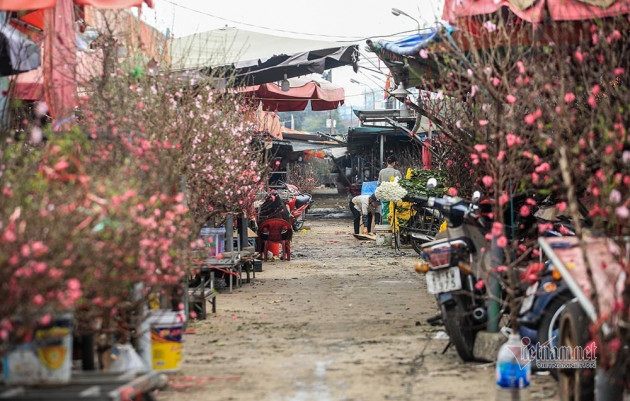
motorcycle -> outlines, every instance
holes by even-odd
[[[522,338],[529,337],[530,345],[534,347],[538,344],[546,344],[551,347],[558,347],[558,336],[561,317],[570,301],[575,299],[566,283],[551,261],[548,260],[544,263],[531,264],[521,275],[521,283],[528,284],[518,313],[519,333]],[[553,228],[545,231],[545,237],[560,237],[564,235],[575,235],[571,226],[565,221],[556,221]],[[558,374],[557,369],[550,369],[551,375],[556,379]],[[538,277],[534,281],[530,277]]]
[[[290,222],[294,231],[298,231],[302,229],[306,220],[306,214],[311,206],[314,202],[311,195],[307,193],[303,193],[294,185],[285,183],[281,183],[280,185],[274,188],[285,202],[289,210]]]
[[[455,197],[433,198],[414,197],[413,202],[437,210],[447,221],[447,229],[437,234],[435,241],[425,243],[421,245],[424,262],[416,265],[416,271],[426,274],[428,292],[435,295],[440,309],[441,319],[451,340],[461,358],[465,361],[474,360],[473,349],[477,333],[485,328],[488,319],[487,312],[485,286],[478,285],[482,275],[481,267],[484,256],[481,249],[491,247],[485,236],[490,230],[493,220],[489,217],[492,207],[490,202],[480,202],[480,193],[476,190],[471,201]],[[527,229],[532,227],[534,217],[515,221],[514,227],[519,227],[512,235],[523,240],[527,237]],[[535,302],[537,289],[529,288],[527,303]],[[515,289],[514,297],[520,297],[525,289],[520,283]],[[518,195],[513,198],[516,205],[527,200],[525,195]],[[508,316],[507,304],[502,301],[503,307],[498,316]],[[550,308],[549,300],[541,297],[538,302]],[[535,328],[542,320],[537,319],[530,324]],[[506,325],[501,330],[507,334],[511,329]],[[531,306],[522,307],[523,314],[530,310]],[[500,296],[502,299],[508,295],[504,288]],[[525,271],[521,279],[532,276]],[[561,307],[559,300],[556,305]]]
[[[415,252],[422,256],[422,244],[429,242],[434,241],[444,221],[444,219],[437,209],[430,208],[421,202],[412,202],[412,206],[413,214],[404,226],[400,226],[400,233],[403,238],[410,243]]]
[[[620,261],[627,260],[629,246],[626,239],[625,249],[616,244],[611,238],[601,237],[584,238],[584,245],[589,263],[591,276],[598,289],[597,309],[590,298],[591,282],[588,276],[584,255],[576,237],[559,237],[557,238],[538,238],[541,249],[551,261],[567,285],[574,299],[567,303],[559,321],[557,347],[562,348],[567,347],[571,350],[586,349],[591,338],[590,334],[594,327],[598,327],[604,339],[608,339],[614,333],[611,324],[615,302],[622,297],[626,279],[626,273]],[[558,369],[559,395],[562,400],[578,400],[595,399],[617,400],[623,397],[623,387],[618,384],[627,382],[630,372],[624,370],[624,364],[616,364],[608,372],[600,367],[595,368],[597,357],[597,350],[593,350],[589,353],[584,353],[580,361],[584,366],[568,369]]]
[[[521,276],[522,282],[527,282],[527,277],[538,274],[540,279],[531,282],[526,291],[518,313],[519,333],[522,338],[528,337],[532,347],[543,344],[553,347],[558,347],[558,335],[561,317],[565,310],[568,303],[574,298],[569,288],[551,262],[547,261],[543,265],[541,272],[535,272],[528,268]],[[559,372],[555,369],[550,369],[551,375],[556,379]]]
[[[433,198],[413,197],[414,202],[436,210],[446,219],[449,228],[437,235],[438,239],[421,245],[424,262],[416,264],[416,271],[425,274],[428,292],[436,297],[440,309],[442,321],[451,342],[455,347],[460,357],[465,361],[474,361],[473,348],[477,332],[485,327],[487,318],[485,302],[484,303],[485,287],[477,285],[480,274],[479,267],[482,255],[481,249],[488,245],[484,235],[488,226],[478,203],[481,194],[476,191],[471,202],[458,198]]]

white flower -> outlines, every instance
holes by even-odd
[[[609,198],[611,202],[616,204],[620,202],[622,198],[622,196],[620,192],[616,189],[614,189],[610,192],[609,197]]]
[[[403,197],[407,196],[407,191],[399,185],[397,181],[393,182],[382,182],[375,192],[375,195],[378,199],[390,202],[401,202]]]

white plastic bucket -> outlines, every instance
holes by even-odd
[[[32,342],[19,345],[7,353],[3,359],[4,369],[4,380],[9,385],[54,385],[65,384],[70,381],[72,368],[72,325],[73,317],[70,313],[53,319],[49,325],[36,327]]]
[[[392,231],[390,225],[376,225],[375,228],[376,241],[376,245],[381,246],[391,246],[392,240]]]
[[[215,257],[223,253],[225,249],[225,245],[226,229],[223,227],[216,228],[210,227],[203,227],[200,233],[200,237],[202,238],[209,257]]]
[[[169,372],[176,372],[180,370],[180,365],[182,358],[183,328],[185,322],[185,318],[183,312],[159,311],[155,311],[149,319],[150,326],[151,348],[151,366],[153,370]]]

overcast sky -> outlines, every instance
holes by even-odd
[[[310,39],[338,41],[354,41],[359,43],[362,55],[371,56],[371,60],[378,65],[378,61],[369,53],[365,52],[365,39],[391,35],[391,39],[411,34],[417,29],[418,25],[413,19],[403,16],[394,16],[391,12],[392,6],[400,9],[419,21],[422,26],[435,22],[441,14],[441,0],[320,0],[316,1],[274,0],[154,0],[155,8],[142,7],[143,19],[163,32],[169,32],[178,37],[228,26],[281,36]],[[363,69],[358,75],[349,68],[344,67],[333,70],[333,82],[345,88],[347,98],[346,103],[358,106],[363,104],[363,91],[371,95],[371,89],[382,89],[386,76]],[[351,83],[350,78],[360,81],[365,85]],[[363,65],[375,68],[364,59]]]

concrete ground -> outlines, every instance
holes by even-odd
[[[389,247],[377,247],[373,241],[358,241],[351,235],[352,223],[349,219],[307,220],[307,230],[294,235],[291,261],[266,262],[254,281],[230,293],[224,290],[218,295],[218,312],[206,320],[194,322],[189,327],[194,334],[186,334],[181,372],[171,377],[171,388],[159,394],[157,399],[179,401],[216,400],[356,401],[363,400],[486,400],[495,398],[494,363],[463,363],[452,347],[442,353],[449,341],[441,328],[427,325],[425,319],[437,312],[434,298],[426,292],[424,277],[413,272],[413,264],[418,258],[410,248],[399,254]],[[534,376],[531,391],[532,400],[547,400],[556,398],[556,383],[548,376]],[[347,207],[346,197],[333,197],[328,203],[320,202],[314,206]]]

